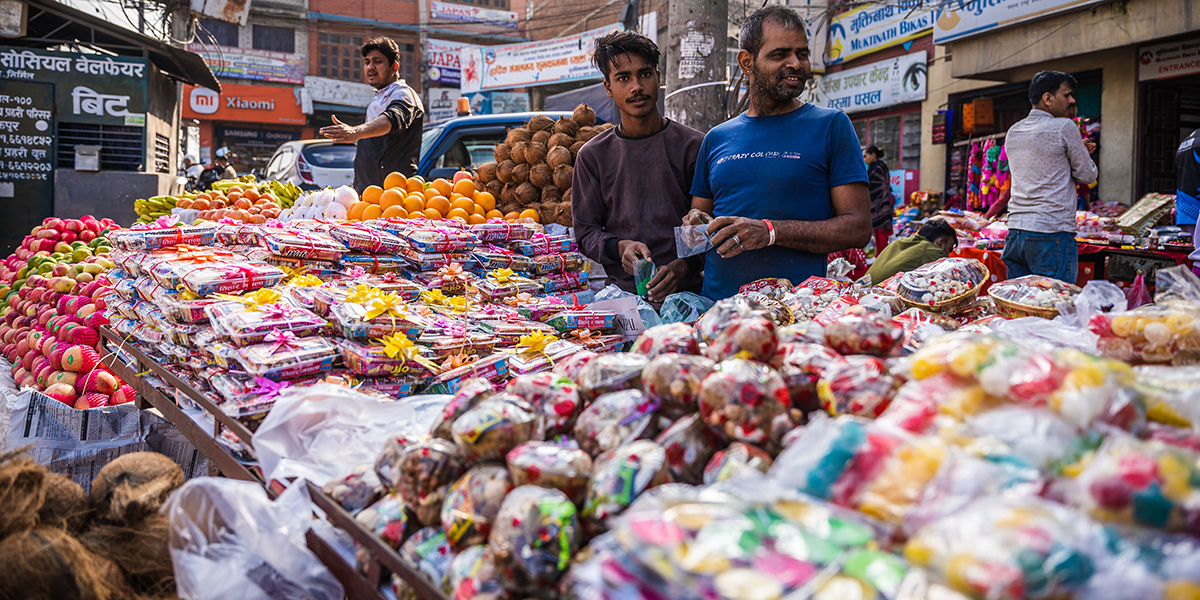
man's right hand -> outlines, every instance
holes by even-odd
[[[621,240],[618,245],[618,250],[621,257],[622,265],[625,271],[630,274],[634,274],[634,265],[636,261],[643,259],[651,259],[651,254],[647,246],[641,242],[629,240]]]
[[[334,124],[329,126],[324,127],[318,132],[323,136],[334,141],[351,142],[357,141],[357,135],[358,131],[355,127],[347,125],[339,121],[335,114],[332,118]]]

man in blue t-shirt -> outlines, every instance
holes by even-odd
[[[798,98],[810,73],[809,50],[802,18],[791,8],[771,5],[752,13],[741,29],[738,64],[749,79],[750,106],[747,112],[710,130],[700,148],[692,189],[692,211],[685,219],[685,224],[699,224],[701,212],[716,217],[707,228],[715,248],[706,255],[703,294],[715,300],[732,296],[746,283],[769,277],[784,277],[796,284],[811,276],[825,276],[827,253],[866,246],[872,232],[866,170],[858,140],[848,117],[842,112],[803,103]]]

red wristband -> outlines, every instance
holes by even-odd
[[[771,221],[767,219],[763,219],[763,220],[767,227],[769,232],[769,241],[768,246],[774,245],[776,241],[776,236],[775,229]]]

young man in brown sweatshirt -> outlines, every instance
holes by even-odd
[[[615,32],[597,40],[593,61],[605,77],[604,86],[621,114],[620,124],[591,139],[579,152],[575,161],[572,200],[575,235],[583,254],[605,266],[611,281],[626,291],[634,293],[633,264],[640,258],[651,258],[658,269],[649,286],[649,301],[660,302],[676,291],[699,291],[703,256],[686,259],[677,259],[673,229],[691,208],[690,190],[703,133],[666,119],[657,107],[661,74],[657,68],[660,52],[652,40],[634,32]]]

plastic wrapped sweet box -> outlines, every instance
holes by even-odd
[[[460,272],[455,268],[459,263],[452,263],[435,271],[423,272],[408,269],[404,272],[404,276],[428,290],[439,290],[445,295],[461,295],[465,293],[468,285],[477,278],[474,274],[466,272]]]
[[[326,321],[314,313],[282,300],[273,304],[263,305],[254,305],[237,302],[228,302],[207,306],[205,310],[216,333],[236,345],[245,346],[262,342],[277,332],[286,332],[295,337],[300,337],[314,334],[325,328]]]
[[[198,246],[205,246],[213,244],[216,239],[217,225],[213,224],[178,227],[162,229],[122,230],[110,233],[108,237],[113,244],[114,249],[134,252],[156,250],[180,244],[188,244]]]
[[[414,341],[418,344],[427,348],[437,357],[443,358],[449,355],[459,355],[457,354],[484,356],[491,354],[500,341],[498,338],[482,333],[470,331],[454,332],[443,330],[428,329]]]
[[[265,263],[237,262],[235,263],[211,263],[197,264],[182,273],[181,283],[187,290],[199,296],[205,296],[217,293],[237,293],[251,291],[266,287],[271,287],[281,282],[286,274],[280,269]],[[159,281],[165,285],[170,282]]]
[[[431,323],[430,314],[426,308],[425,315],[415,307],[405,304],[397,304],[394,309],[390,309],[371,316],[372,309],[367,305],[351,302],[340,302],[332,308],[330,316],[334,320],[345,337],[359,339],[380,338],[397,333],[402,333],[411,338],[419,337]]]
[[[412,271],[421,272],[435,271],[454,263],[467,263],[472,255],[465,252],[424,252],[414,248],[404,248],[398,252]]]
[[[468,231],[442,228],[436,229],[418,229],[411,231],[407,234],[406,239],[412,248],[425,253],[445,253],[472,249],[479,244],[478,238]]]
[[[509,362],[510,372],[516,376],[535,373],[551,369],[556,363],[584,349],[581,345],[565,340],[557,340],[547,345],[543,350],[535,352],[522,352],[520,347],[516,350]]]
[[[520,272],[531,272],[534,267],[534,261],[532,257],[522,255],[506,250],[491,247],[489,248],[479,248],[472,252],[470,256],[473,266],[486,271],[496,269],[508,269]]]
[[[279,256],[262,247],[258,247],[246,250],[245,255],[249,260],[261,262],[274,266],[319,277],[330,277],[336,275],[340,270],[339,262],[331,260],[324,260]]]
[[[499,382],[507,379],[509,375],[510,354],[498,352],[444,372],[437,376],[424,393],[431,394],[454,394],[460,389],[465,381],[476,378],[482,378],[494,382]]]
[[[395,255],[408,246],[406,241],[388,232],[360,225],[341,224],[330,227],[329,236],[351,250],[374,254]]]
[[[343,270],[358,268],[370,274],[398,273],[404,271],[409,265],[408,261],[398,256],[354,252],[342,255],[340,262]]]
[[[271,394],[269,390],[262,387],[256,377],[249,374],[221,369],[208,374],[207,381],[220,397],[222,401],[218,403],[223,412],[241,420],[265,417],[275,403],[277,394]],[[289,385],[303,385],[320,379],[321,373],[289,380]]]
[[[623,351],[627,342],[623,336],[614,334],[610,335],[598,334],[590,330],[583,329],[567,332],[562,339],[575,343],[592,352],[599,353],[614,353]]]
[[[612,312],[586,309],[582,310],[565,310],[555,314],[544,322],[553,327],[561,334],[569,331],[585,329],[600,332],[610,331],[616,328],[616,314]]]
[[[482,242],[498,243],[529,239],[536,235],[541,234],[543,230],[542,226],[535,223],[520,222],[511,223],[496,219],[484,223],[471,225],[467,228]]]
[[[396,277],[390,280],[379,278],[368,278],[343,285],[326,287],[312,288],[313,310],[319,314],[328,316],[335,305],[342,302],[357,288],[361,286],[377,290],[381,293],[390,293],[395,294],[405,301],[415,301],[424,288],[416,283],[400,277]]]
[[[335,261],[339,260],[341,256],[349,251],[343,244],[328,236],[312,233],[287,232],[265,234],[262,239],[262,246],[277,256],[296,258]]]
[[[561,312],[568,307],[568,303],[558,298],[545,297],[526,293],[508,297],[503,300],[504,305],[515,309],[518,314],[527,319],[542,322],[557,313]]]
[[[531,279],[513,274],[509,276],[496,277],[490,274],[485,278],[476,282],[475,287],[484,299],[490,302],[496,302],[508,297],[524,293],[544,293],[543,286]]]
[[[366,344],[350,340],[339,340],[337,344],[344,366],[357,375],[372,377],[388,375],[426,380],[434,374],[430,369],[433,353],[427,349],[419,347],[412,348],[416,354],[424,359],[419,361],[407,356],[399,355],[395,357],[388,356],[384,345],[376,343]]]
[[[582,271],[586,258],[578,252],[570,252],[559,254],[549,254],[534,256],[530,268],[521,272],[528,273],[533,276],[567,272],[580,272],[586,277],[586,271]]]
[[[566,271],[531,277],[539,287],[538,294],[550,294],[581,291],[588,287],[589,276],[587,271]]]
[[[557,332],[552,326],[528,320],[499,318],[494,320],[482,320],[477,323],[480,329],[501,340],[500,346],[510,346],[516,344],[520,337],[540,332],[545,335],[553,335]]]
[[[508,244],[508,249],[526,256],[534,256],[549,255],[576,252],[577,246],[574,240],[567,235],[549,236],[542,234],[537,234],[526,240],[514,241]]]
[[[339,349],[332,341],[322,337],[293,338],[284,342],[269,342],[241,348],[237,354],[237,361],[246,372],[254,376],[280,381],[330,371]]]
[[[178,290],[182,282],[183,275],[199,266],[230,263],[261,262],[248,258],[243,254],[224,249],[175,246],[141,255],[140,259],[130,262],[131,266],[136,263],[137,278],[150,277],[164,287],[174,290]]]
[[[221,224],[218,228],[216,235],[217,242],[228,246],[237,245],[251,245],[256,246],[260,244],[262,235],[270,230],[262,225],[248,224]]]

